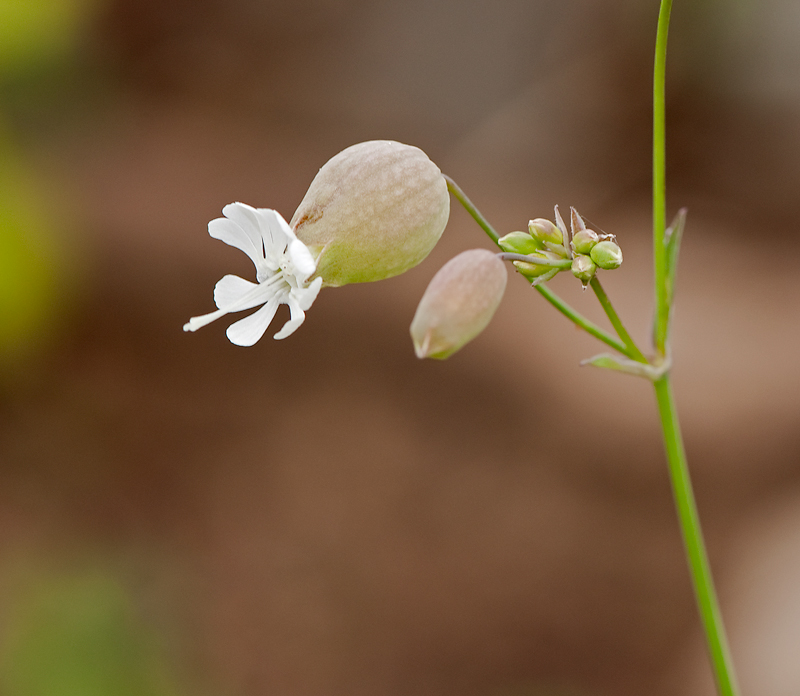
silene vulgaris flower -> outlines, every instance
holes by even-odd
[[[257,284],[229,274],[217,283],[214,296],[218,311],[190,319],[183,329],[191,332],[225,315],[265,305],[250,315],[232,324],[226,333],[233,344],[251,346],[262,337],[281,303],[290,306],[290,319],[274,337],[284,339],[297,329],[322,286],[330,287],[381,280],[402,273],[423,261],[441,237],[449,216],[449,195],[446,180],[437,166],[419,148],[392,141],[359,142],[334,156],[319,170],[289,224],[275,211],[234,202],[223,209],[224,217],[210,221],[209,235],[245,252],[256,266]]]
[[[319,276],[309,283],[308,279],[316,271],[316,261],[306,245],[298,239],[283,217],[276,210],[251,207],[242,203],[232,203],[223,208],[223,217],[212,220],[208,226],[210,236],[243,251],[255,263],[257,283],[251,282],[235,275],[225,275],[215,286],[214,295],[217,311],[190,319],[183,327],[184,331],[194,331],[230,313],[247,310],[262,305],[257,311],[229,326],[226,335],[232,343],[242,346],[252,346],[263,336],[274,317],[280,304],[289,305],[290,318],[274,336],[277,340],[288,337],[304,322],[305,314],[316,298],[323,282]]]

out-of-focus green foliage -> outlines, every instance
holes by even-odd
[[[63,225],[48,206],[55,198],[33,174],[25,158],[25,150],[11,123],[27,124],[28,113],[14,109],[24,103],[30,105],[29,95],[58,94],[66,65],[71,65],[84,37],[84,31],[100,6],[100,0],[0,0],[0,373],[32,354],[35,347],[53,325],[66,296],[64,280],[67,263],[60,248],[63,238]]]
[[[0,136],[0,367],[10,359],[14,360],[43,334],[54,319],[60,302],[58,296],[57,244],[52,222],[46,213],[41,189],[37,187],[23,165],[5,149]]]
[[[95,0],[1,0],[0,5],[0,76],[30,67],[35,64],[57,58],[72,50],[80,36],[82,29],[96,4]]]
[[[7,617],[0,641],[0,692],[5,696],[174,696],[178,693],[169,675],[154,633],[137,620],[130,599],[122,586],[107,573],[96,570],[33,577],[25,590],[12,597],[12,606],[4,611]]]

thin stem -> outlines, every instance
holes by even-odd
[[[734,670],[704,542],[681,435],[676,408],[668,372],[654,383],[673,492],[697,603],[706,636],[718,692],[722,696],[737,696],[738,690]]]
[[[736,696],[738,688],[710,568],[688,470],[669,373],[654,382],[674,497],[698,607],[704,629],[719,696]],[[668,32],[672,0],[661,0],[656,41],[653,90],[653,209],[654,265],[656,312],[654,331],[655,348],[662,357],[667,353],[670,306],[670,295],[668,250],[665,244],[666,216],[666,202],[665,81]]]
[[[628,349],[625,345],[577,312],[544,284],[534,286],[537,291],[560,312],[582,329],[620,353],[629,357],[633,358]]]
[[[639,349],[622,323],[596,275],[590,280],[590,285],[601,305],[617,334],[626,346],[626,350],[623,352],[634,360],[644,363],[648,362],[646,358]]]
[[[497,233],[459,186],[447,175],[443,175],[447,183],[448,189],[492,240],[497,245],[500,236]]]
[[[501,252],[496,255],[501,259],[511,261],[517,261],[529,264],[549,267],[552,268],[567,269],[571,267],[572,263],[569,259],[551,259],[543,256],[527,255],[510,252]]]
[[[654,69],[653,96],[653,214],[654,262],[656,313],[654,335],[655,347],[659,354],[664,355],[666,350],[669,310],[667,294],[667,258],[664,240],[666,225],[666,196],[665,85],[667,42],[672,0],[662,0],[659,13],[656,42]]]

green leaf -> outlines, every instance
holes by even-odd
[[[654,382],[660,378],[670,367],[669,361],[665,360],[661,365],[655,365],[639,362],[611,354],[603,353],[582,361],[580,365],[588,365],[604,369],[608,369],[625,373],[644,378]]]
[[[671,309],[674,298],[674,291],[677,272],[677,266],[679,251],[685,225],[687,210],[686,208],[681,208],[669,228],[665,231],[666,263],[666,284],[667,282],[666,292],[667,304]]]

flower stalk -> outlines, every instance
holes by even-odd
[[[480,212],[459,186],[448,175],[443,175],[447,185],[448,189],[452,194],[490,238],[497,245],[499,236],[492,226]]]
[[[704,630],[717,689],[720,696],[737,696],[739,692],[735,673],[705,545],[688,469],[669,372],[668,369],[654,384],[672,488],[697,604]],[[672,0],[662,0],[659,13],[654,66],[653,119],[653,221],[656,316],[653,335],[656,350],[661,357],[667,357],[669,344],[668,327],[674,288],[674,266],[676,259],[669,259],[666,241],[666,140],[665,136],[666,112],[665,87],[667,40]],[[675,225],[682,227],[680,216]]]
[[[735,673],[705,545],[690,477],[678,419],[677,411],[668,371],[662,377],[654,382],[654,387],[663,434],[673,494],[697,604],[704,630],[719,696],[737,696],[738,692]]]
[[[574,309],[554,292],[548,288],[545,284],[535,286],[535,290],[556,309],[577,326],[615,350],[627,356],[627,351],[626,346],[607,332],[586,318]]]
[[[624,326],[596,276],[590,280],[590,285],[608,318],[618,335],[625,345],[625,350],[619,351],[638,362],[645,363],[649,362],[637,346]]]
[[[655,315],[654,339],[656,351],[663,357],[666,353],[669,310],[669,301],[667,295],[667,255],[664,242],[666,227],[666,115],[665,92],[667,42],[672,0],[662,0],[658,20],[655,52],[653,90],[653,233],[654,247]]]

